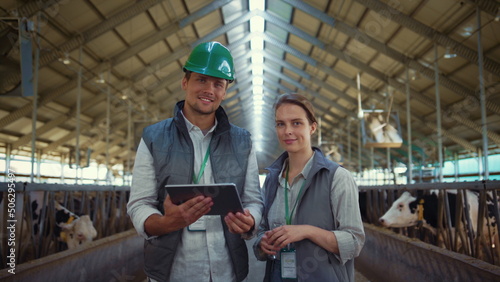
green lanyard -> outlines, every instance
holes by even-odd
[[[210,153],[210,144],[207,149],[206,153],[199,172],[198,177],[195,177],[195,174],[193,170],[193,180],[194,184],[198,184],[200,179],[204,172],[206,164],[208,160]]]
[[[299,193],[297,197],[293,208],[289,216],[289,209],[288,198],[287,189],[289,170],[289,165],[288,165],[286,173],[285,186],[285,217],[286,223],[287,225],[291,225],[291,219],[297,205],[299,199],[301,195],[306,182],[306,179],[304,179],[304,180],[299,191]]]

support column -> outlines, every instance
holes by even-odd
[[[128,185],[131,186],[131,167],[130,165],[131,161],[131,157],[132,137],[132,106],[129,100],[128,105],[128,123],[127,144],[127,169],[126,177]]]
[[[38,150],[37,151],[37,158],[36,156],[37,164],[37,182],[40,183],[41,181],[41,166],[43,151],[42,149]]]
[[[480,95],[481,117],[482,138],[483,158],[483,171],[482,175],[484,180],[489,180],[488,155],[488,148],[487,125],[486,100],[485,91],[485,87],[483,69],[483,54],[481,38],[481,19],[480,15],[481,11],[479,7],[476,7],[477,26],[478,28],[477,32],[478,44],[478,61],[479,79]]]
[[[82,45],[79,48],[79,65],[78,69],[77,92],[77,99],[76,104],[77,102],[76,117],[76,126],[75,161],[75,171],[76,169],[75,178],[75,184],[78,184],[79,177],[80,163],[80,132],[81,116],[81,112],[82,78]]]
[[[349,116],[348,120],[347,137],[348,147],[347,152],[348,150],[348,161],[349,167],[352,163],[350,162],[352,161],[351,156],[351,119]]]
[[[363,174],[362,171],[362,147],[361,142],[362,144],[361,131],[361,120],[358,120],[358,170],[360,174],[360,176],[361,178]]]
[[[65,179],[64,172],[65,162],[66,156],[65,154],[61,154],[61,162],[60,160],[61,168],[61,174],[60,176],[61,184],[64,184]]]
[[[410,87],[409,68],[407,65],[406,70],[406,108],[407,138],[408,153],[407,174],[407,182],[408,184],[412,184],[413,176],[413,171],[412,148],[412,139],[411,116],[411,109],[410,92],[411,94]]]
[[[106,185],[110,185],[111,183],[110,178],[110,170],[111,172],[110,165],[109,144],[110,128],[111,120],[110,115],[111,99],[110,88],[108,83],[107,85],[107,89],[106,93],[107,97],[106,116],[106,148],[105,150],[106,158],[105,162],[106,166]],[[110,72],[108,69],[107,79],[109,82],[110,76]]]
[[[37,45],[35,49],[35,62],[34,71],[35,71],[33,79],[33,101],[32,124],[32,130],[31,153],[31,167],[30,182],[34,184],[34,171],[36,147],[36,125],[37,121],[38,99],[38,88],[39,66],[40,48],[39,50],[40,44],[40,37],[36,35]],[[41,12],[38,12],[37,17],[37,23],[38,31],[39,35],[41,26],[40,22],[41,20]]]
[[[443,161],[442,136],[441,113],[440,99],[439,82],[439,77],[438,54],[438,47],[436,43],[434,43],[434,51],[435,59],[434,63],[435,81],[435,85],[436,107],[436,120],[438,144],[438,162],[439,162],[438,166],[439,182],[443,182],[443,173],[442,175],[443,167]]]

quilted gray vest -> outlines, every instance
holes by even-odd
[[[181,110],[184,105],[184,101],[179,101],[176,106],[174,112],[174,117],[149,126],[144,129],[142,137],[153,157],[156,180],[156,187],[158,194],[158,209],[163,213],[163,202],[166,196],[165,185],[170,184],[185,184],[192,183],[193,176],[194,154],[193,144],[189,136]],[[223,109],[220,106],[216,113],[218,124],[214,131],[210,146],[210,158],[213,176],[216,183],[235,183],[239,193],[242,195],[250,152],[252,147],[250,135],[246,130],[230,124]],[[150,240],[145,240],[145,271],[148,276],[158,281],[168,281],[176,250],[181,237],[182,229]],[[246,244],[240,235],[230,233],[223,219],[221,219],[224,229],[224,234],[237,280],[242,281],[248,274],[248,256]]]
[[[335,219],[330,211],[331,207],[330,198],[330,188],[332,184],[333,177],[339,165],[327,159],[318,148],[312,147],[315,152],[312,166],[308,176],[304,190],[296,211],[296,215],[292,223],[293,225],[307,224],[319,227],[326,230],[335,230]],[[297,256],[297,274],[300,281],[353,281],[354,267],[353,260],[347,262],[345,266],[341,265],[333,254],[320,247],[309,240],[303,240],[294,243]],[[280,171],[289,155],[285,152],[267,169],[269,173],[263,186],[265,189],[265,208],[263,214],[263,218],[267,218],[270,207],[276,196]],[[269,281],[269,277],[273,261],[268,260],[266,267],[266,275],[263,281]]]

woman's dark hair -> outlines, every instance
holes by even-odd
[[[316,117],[315,116],[314,109],[311,103],[307,98],[300,94],[294,93],[286,93],[279,96],[273,107],[275,111],[281,106],[284,104],[291,104],[296,105],[304,109],[306,113],[308,119],[311,124],[316,123],[317,123]]]

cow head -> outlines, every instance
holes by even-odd
[[[388,227],[407,227],[416,225],[419,221],[419,217],[417,203],[417,198],[412,196],[409,192],[404,192],[392,205],[390,209],[378,220],[383,226]]]
[[[97,232],[93,225],[93,224],[88,215],[84,215],[69,222],[58,224],[62,229],[61,234],[61,238],[68,244],[68,249],[72,249],[88,242],[90,242],[97,236]]]

